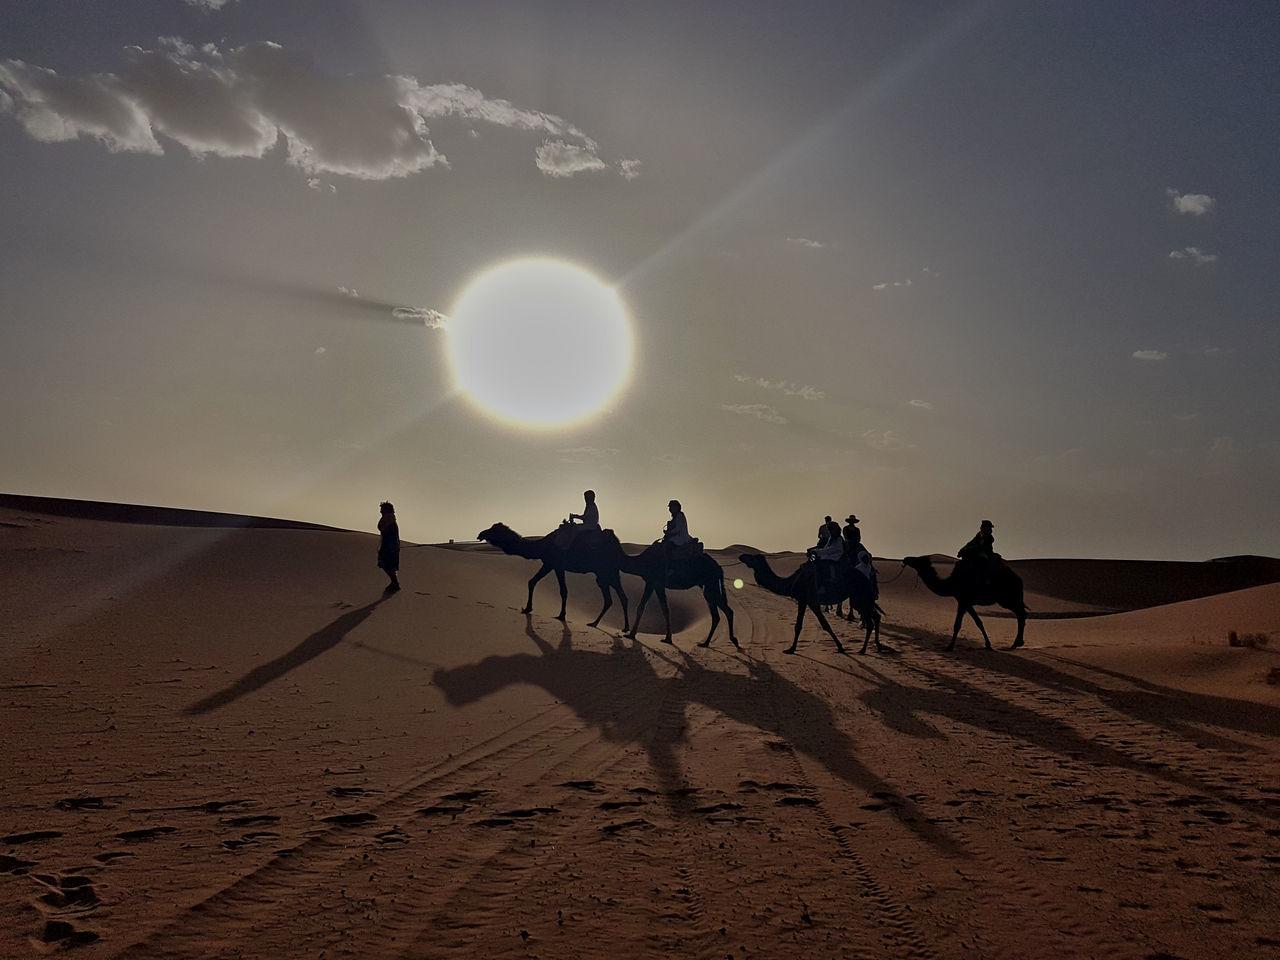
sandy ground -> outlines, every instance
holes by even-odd
[[[739,651],[723,623],[708,650],[697,647],[709,623],[699,594],[672,595],[677,643],[665,646],[650,612],[635,643],[622,638],[617,607],[592,629],[600,598],[591,578],[571,576],[568,623],[557,622],[554,578],[540,585],[531,617],[519,613],[534,563],[488,551],[405,547],[401,593],[383,598],[374,535],[310,529],[216,529],[97,520],[0,506],[0,958],[69,951],[80,957],[886,957],[1272,958],[1280,955],[1280,686],[1266,681],[1280,665],[1280,583],[1085,618],[1100,568],[1092,561],[1040,561],[1025,568],[1033,611],[1023,651],[986,651],[969,623],[954,654],[943,653],[955,607],[883,560],[884,649],[841,657],[810,621],[790,658],[794,604],[759,588],[731,550],[717,556],[746,586],[731,593]],[[1149,565],[1106,574],[1106,609],[1141,607],[1183,573],[1196,594],[1195,565]],[[1270,649],[1227,646],[1227,632],[1270,635]],[[1007,646],[1014,622],[986,616],[993,642]],[[861,634],[844,622],[835,628],[856,651]],[[1217,565],[1213,589],[1232,585]]]

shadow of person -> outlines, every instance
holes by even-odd
[[[255,668],[231,685],[206,697],[186,708],[183,712],[188,715],[201,715],[225,706],[265,686],[341,643],[347,635],[369,617],[377,606],[391,595],[385,595],[363,607],[346,612],[326,626],[312,634],[289,651]]]

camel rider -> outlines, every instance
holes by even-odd
[[[982,520],[977,534],[958,551],[957,556],[962,563],[967,564],[983,579],[989,581],[994,575],[1002,560],[1001,556],[994,551],[994,526],[991,520]]]
[[[585,504],[582,514],[569,513],[569,522],[573,522],[575,518],[581,521],[582,530],[600,530],[598,507],[595,502],[596,493],[592,490],[588,490],[583,493]]]
[[[668,508],[671,514],[671,518],[664,527],[661,542],[675,548],[685,547],[694,541],[689,534],[687,520],[682,510],[680,502],[674,499],[669,502]]]
[[[595,501],[596,496],[594,490],[586,490],[583,494],[585,505],[581,514],[570,513],[567,521],[558,532],[558,542],[561,547],[568,547],[579,535],[598,533],[600,529],[599,516],[599,509]],[[581,523],[574,523],[575,519]]]
[[[842,534],[846,555],[853,561],[855,570],[870,581],[873,587],[873,598],[878,598],[878,588],[877,577],[873,562],[872,556],[862,543],[860,530],[857,525],[859,521],[855,515],[851,514],[846,519],[846,525],[843,529]]]
[[[819,530],[819,542],[807,551],[808,558],[818,564],[815,568],[819,583],[833,583],[836,576],[836,564],[845,555],[844,546],[839,526],[828,514]]]

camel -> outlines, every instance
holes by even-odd
[[[630,633],[623,631],[629,639],[635,640],[643,610],[650,596],[656,594],[666,621],[666,635],[662,642],[672,644],[670,613],[666,595],[666,589],[680,589],[701,588],[711,617],[711,625],[707,638],[698,645],[708,647],[720,621],[720,610],[724,611],[733,647],[741,649],[734,631],[734,614],[727,601],[723,571],[715,559],[702,552],[686,558],[669,559],[666,545],[656,542],[636,557],[621,551],[621,570],[639,576],[645,581],[645,588],[638,605],[636,619]]]
[[[877,650],[881,649],[879,634],[882,611],[875,601],[871,582],[856,571],[847,557],[835,562],[835,576],[827,582],[819,583],[816,561],[807,562],[788,577],[782,578],[772,570],[766,558],[760,554],[742,554],[739,559],[753,571],[757,584],[770,591],[797,600],[797,612],[793,642],[783,653],[795,653],[806,609],[812,610],[822,627],[831,637],[840,653],[847,652],[822,612],[821,605],[849,600],[851,607],[859,613],[866,633],[860,654],[865,654],[873,632]]]
[[[597,537],[577,535],[566,548],[557,542],[556,531],[543,537],[524,538],[504,524],[497,523],[478,534],[477,539],[491,543],[507,554],[541,561],[541,567],[528,583],[528,598],[522,613],[532,613],[533,592],[537,583],[550,572],[555,571],[560,591],[561,607],[556,619],[566,620],[567,590],[565,572],[594,574],[602,593],[603,605],[599,614],[588,626],[596,627],[612,604],[611,590],[617,593],[624,615],[624,632],[630,627],[628,601],[620,581],[620,558],[624,555],[619,542],[612,530],[605,530]]]
[[[926,587],[939,596],[956,598],[957,611],[951,640],[945,651],[953,651],[960,630],[964,615],[968,613],[982,634],[987,650],[993,648],[983,624],[974,608],[979,605],[998,605],[1012,611],[1017,619],[1017,635],[1010,649],[1016,649],[1024,645],[1024,631],[1027,612],[1023,599],[1023,584],[1021,578],[1002,562],[992,579],[981,579],[974,577],[969,566],[963,561],[957,563],[950,576],[945,579],[939,577],[929,557],[905,557],[902,564],[915,570]]]

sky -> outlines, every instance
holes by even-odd
[[[880,557],[953,552],[989,517],[1004,556],[1199,560],[1243,554],[1280,555],[1280,44],[1280,7],[1271,2],[733,2],[226,0],[122,0],[112,3],[5,0],[0,26],[0,491],[269,515],[372,531],[382,499],[393,500],[407,541],[468,540],[496,520],[539,536],[597,492],[602,523],[633,543],[659,537],[674,497],[705,544],[795,550],[812,544],[824,515],[858,515],[866,544]],[[628,381],[594,417],[563,427],[527,428],[487,416],[456,383],[449,356],[450,312],[475,276],[527,256],[565,260],[614,288],[630,319],[634,349]],[[591,357],[531,358],[536,376],[560,383]]]

